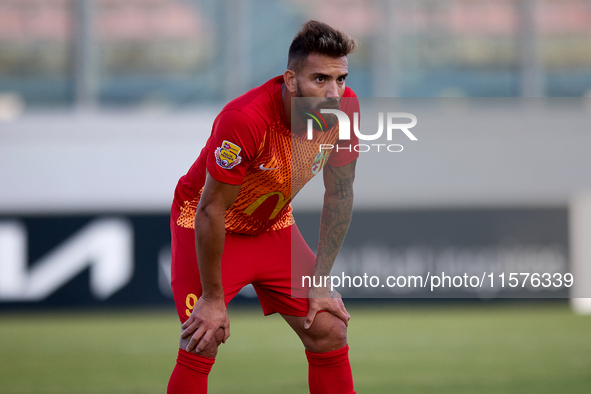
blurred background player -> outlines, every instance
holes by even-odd
[[[311,393],[354,393],[346,333],[349,316],[339,295],[325,287],[312,287],[303,298],[292,298],[292,261],[307,275],[328,275],[348,229],[352,213],[354,172],[358,154],[353,150],[327,151],[328,160],[322,160],[325,192],[317,257],[303,239],[293,221],[290,203],[292,197],[318,172],[318,143],[337,144],[338,127],[332,127],[314,140],[307,140],[304,128],[293,129],[290,123],[293,97],[318,98],[317,106],[336,106],[343,97],[355,97],[353,91],[345,86],[348,69],[347,55],[356,49],[355,40],[323,23],[311,21],[305,24],[292,41],[285,73],[246,93],[226,105],[214,122],[212,134],[194,164],[177,185],[171,219],[172,243],[172,285],[177,311],[183,324],[177,361],[168,386],[168,393],[203,393],[207,391],[207,379],[220,343],[225,343],[230,334],[227,304],[246,284],[253,284],[265,314],[279,313],[303,341],[309,364],[309,385]],[[349,114],[359,110],[355,100],[343,100],[341,109]],[[343,147],[352,141],[341,141]]]

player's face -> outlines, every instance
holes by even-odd
[[[320,98],[319,102],[325,104],[323,108],[338,108],[338,103],[344,92],[345,88],[345,81],[348,74],[348,61],[346,56],[337,58],[315,53],[311,53],[307,58],[303,66],[301,71],[297,73],[296,80],[296,97],[301,97]]]
[[[339,109],[340,99],[343,95],[345,88],[345,81],[348,74],[348,61],[346,56],[336,58],[316,53],[312,53],[307,58],[301,70],[296,76],[296,97],[303,97],[310,98],[305,105],[318,111],[323,108],[326,109]],[[337,119],[334,115],[328,114],[324,116],[330,128],[335,123]]]

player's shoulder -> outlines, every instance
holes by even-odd
[[[250,120],[258,127],[264,127],[268,126],[276,111],[273,95],[277,89],[277,85],[283,82],[282,75],[272,79],[261,85],[251,89],[242,95],[230,101],[222,110],[218,116],[229,116],[237,119],[241,118]]]
[[[353,90],[349,87],[345,87],[345,89],[342,97],[348,98],[351,97],[357,98],[357,96]]]
[[[357,96],[353,90],[349,87],[345,87],[345,90],[342,97],[346,100],[341,100],[341,110],[342,110],[350,114],[354,112],[359,112],[359,107],[360,109],[359,102]]]

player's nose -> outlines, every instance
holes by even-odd
[[[339,97],[338,88],[336,81],[334,81],[328,84],[327,83],[327,88],[325,97],[330,98],[337,98]]]

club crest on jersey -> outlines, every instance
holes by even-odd
[[[311,170],[314,175],[316,175],[324,166],[328,160],[330,154],[330,150],[323,150],[319,152],[318,152],[314,158],[312,164]]]
[[[215,153],[214,151],[217,165],[225,169],[230,169],[234,167],[240,163],[242,159],[239,155],[241,151],[241,147],[229,141],[224,140],[221,147],[216,148]]]

